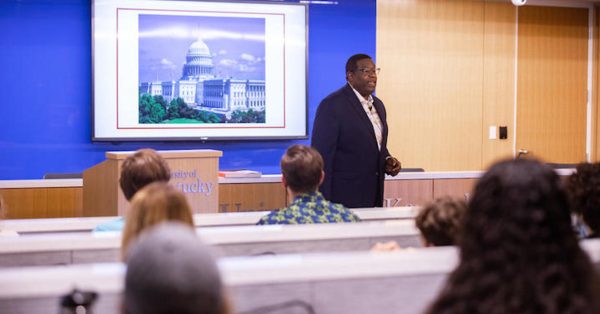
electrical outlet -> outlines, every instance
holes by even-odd
[[[499,138],[502,140],[504,140],[508,138],[507,126],[500,126],[499,129]]]

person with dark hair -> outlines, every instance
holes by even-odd
[[[140,149],[125,159],[121,167],[119,182],[122,191],[127,201],[131,201],[136,192],[140,190],[147,185],[154,182],[168,182],[171,176],[170,169],[166,161],[153,149]],[[118,219],[104,223],[95,227],[94,231],[120,231],[124,228],[125,221],[122,216]]]
[[[360,219],[350,210],[341,205],[327,201],[317,189],[322,182],[325,174],[323,170],[323,160],[319,153],[314,148],[303,145],[293,145],[287,149],[281,160],[282,180],[283,185],[286,189],[290,205],[286,208],[274,211],[261,218],[257,224],[295,224],[318,223],[351,222],[360,221]]]
[[[123,314],[129,314],[233,314],[227,294],[214,258],[206,245],[202,243],[193,230],[185,225],[171,222],[157,225],[141,234],[132,244],[126,259],[127,266],[123,296]]]
[[[591,261],[581,248],[575,235],[572,231],[567,196],[556,173],[548,166],[534,160],[518,159],[502,161],[492,166],[477,183],[462,224],[458,239],[460,258],[459,265],[449,276],[444,288],[426,313],[540,313],[549,314],[572,313],[600,313],[597,291],[597,281]]]
[[[423,207],[419,212],[415,218],[415,224],[420,231],[423,240],[424,246],[446,246],[455,245],[459,228],[466,210],[467,205],[465,201],[451,198],[448,195],[437,199]]]
[[[448,246],[455,245],[457,240],[458,234],[467,206],[465,201],[457,199],[447,196],[443,196],[427,204],[420,210],[415,218],[415,224],[421,234],[422,243],[424,247],[441,246]],[[403,248],[395,241],[389,241],[387,242],[379,242],[374,245],[371,250],[379,252],[392,251],[397,251]]]
[[[576,171],[567,179],[567,188],[572,207],[572,212],[577,216],[577,220],[582,219],[584,224],[578,226],[581,235],[585,238],[596,238],[600,237],[600,163],[582,163],[576,166]]]
[[[401,163],[389,154],[387,147],[388,128],[384,103],[372,94],[376,88],[378,69],[371,58],[364,54],[357,54],[350,57],[346,64],[346,85],[328,96],[321,102],[317,110],[312,133],[311,145],[317,149],[323,157],[326,176],[320,190],[327,199],[351,208],[362,207],[381,207],[383,203],[383,194],[385,173],[394,176],[400,171]]]
[[[135,193],[147,185],[154,182],[168,182],[171,176],[169,167],[166,161],[153,149],[141,149],[125,159],[121,168],[121,174],[119,179],[119,183],[125,197],[129,202],[135,194]]]

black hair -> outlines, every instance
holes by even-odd
[[[363,54],[355,54],[348,59],[346,63],[346,73],[356,71],[357,69],[357,62],[364,59],[372,59],[369,55]]]
[[[580,247],[571,225],[567,196],[558,176],[550,167],[535,160],[518,159],[502,161],[492,166],[477,184],[467,210],[459,236],[460,263],[450,275],[444,289],[426,313],[544,313],[548,314],[571,313],[600,313],[594,289],[598,283],[590,260]]]

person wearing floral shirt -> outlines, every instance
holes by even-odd
[[[296,224],[319,223],[354,222],[360,221],[359,217],[349,209],[340,204],[333,203],[325,199],[321,193],[316,190],[323,181],[325,174],[323,170],[323,160],[318,151],[311,147],[303,145],[292,145],[286,152],[281,160],[282,182],[287,191],[290,204],[288,207],[278,210],[273,211],[261,218],[257,224],[261,225],[270,224]]]

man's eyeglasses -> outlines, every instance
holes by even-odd
[[[364,74],[373,75],[379,75],[381,69],[379,68],[359,68],[354,71],[359,72],[360,72]]]

